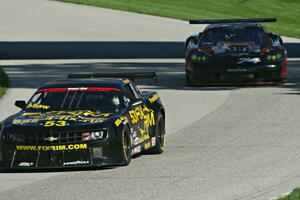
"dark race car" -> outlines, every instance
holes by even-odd
[[[268,18],[264,19],[217,20],[191,20],[189,24],[209,24],[202,33],[190,36],[186,41],[185,45],[186,77],[186,81],[188,85],[202,85],[235,84],[255,84],[274,83],[279,82],[285,79],[287,75],[287,53],[283,45],[281,37],[275,34],[266,32],[264,28],[257,22],[275,22],[276,18]]]
[[[9,117],[1,123],[0,136],[1,140],[0,147],[0,160],[2,168],[24,168],[28,169],[41,168],[58,168],[113,165],[128,165],[133,155],[143,152],[158,154],[163,153],[165,142],[165,111],[157,92],[141,92],[129,78],[89,78],[94,77],[117,76],[112,74],[106,75],[74,75],[69,76],[75,79],[50,82],[39,88],[27,103],[23,101],[16,101],[16,105],[22,109],[19,113]],[[137,78],[156,77],[155,73],[134,74]],[[127,77],[131,75],[119,75]]]

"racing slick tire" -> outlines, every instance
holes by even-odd
[[[165,119],[163,115],[159,112],[157,118],[155,129],[156,137],[156,141],[155,146],[154,146],[146,152],[148,153],[153,154],[160,154],[164,151],[165,141]]]
[[[130,134],[130,130],[128,126],[125,126],[122,132],[121,140],[120,145],[121,148],[120,149],[121,152],[120,153],[122,162],[121,164],[122,166],[126,166],[129,165],[130,162],[132,157],[132,150]]]

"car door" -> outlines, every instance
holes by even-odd
[[[140,123],[138,128],[144,141],[147,141],[144,146],[146,149],[150,147],[150,143],[149,142],[151,138],[154,134],[154,127],[155,123],[154,114],[153,110],[149,109],[146,104],[145,100],[142,95],[137,88],[133,83],[130,83],[129,85],[136,99],[138,99],[138,101],[142,109],[139,111],[143,112],[141,114],[141,123]]]
[[[144,103],[132,86],[131,83],[127,83],[129,84],[124,85],[124,100],[128,107],[128,114],[129,122],[131,126],[132,130],[132,138],[133,146],[136,146],[144,142],[144,138],[145,133],[144,126],[144,118],[143,105]]]

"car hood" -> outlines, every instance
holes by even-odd
[[[78,111],[54,111],[39,113],[41,112],[21,112],[13,117],[11,123],[16,126],[43,127],[64,127],[77,126],[90,125],[102,123],[111,118],[114,117],[114,113],[103,113],[95,112],[87,110],[80,110]]]

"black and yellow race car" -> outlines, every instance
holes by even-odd
[[[280,82],[286,78],[287,74],[287,53],[284,47],[282,39],[280,36],[273,33],[268,33],[259,22],[275,22],[276,18],[265,18],[261,19],[242,19],[208,20],[191,20],[189,24],[209,24],[204,31],[198,34],[190,36],[185,43],[185,59],[186,81],[187,85],[209,85],[254,84],[267,84]]]
[[[47,83],[38,89],[28,102],[22,101],[16,101],[15,105],[23,110],[18,113],[9,117],[1,123],[0,136],[0,162],[2,168],[24,168],[28,169],[43,168],[58,168],[113,165],[129,165],[132,156],[144,152],[158,154],[163,152],[165,144],[165,111],[159,96],[156,92],[140,92],[132,80],[136,78],[156,78],[156,73],[135,73],[134,75],[130,74],[75,74],[69,75],[69,79]]]

